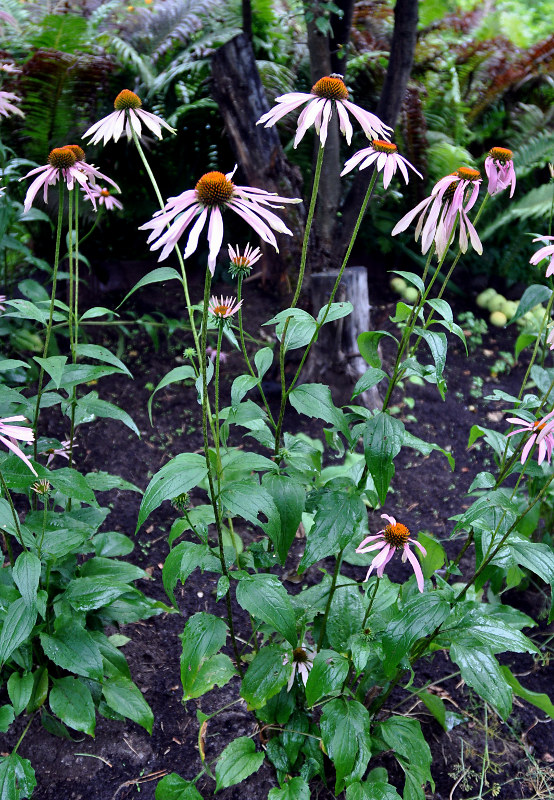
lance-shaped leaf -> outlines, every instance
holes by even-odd
[[[393,461],[400,451],[404,440],[405,431],[402,422],[383,412],[378,412],[375,416],[367,420],[363,437],[365,461],[373,480],[381,504],[385,503],[389,486],[395,471]]]
[[[236,591],[237,602],[254,617],[270,625],[283,636],[295,648],[297,644],[296,621],[292,605],[285,588],[276,576],[266,573],[245,576],[239,580]]]
[[[152,512],[161,505],[164,500],[170,499],[186,492],[195,487],[203,480],[207,473],[206,461],[200,454],[192,453],[181,453],[165,465],[154,475],[145,491],[140,507],[136,532]]]
[[[359,779],[363,776],[371,755],[369,730],[370,718],[367,709],[359,702],[338,698],[331,701],[324,706],[320,723],[323,742],[327,752],[334,764],[336,772],[335,794],[340,793],[344,787],[346,779],[351,780]]]

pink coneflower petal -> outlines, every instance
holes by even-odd
[[[404,547],[404,554],[403,558],[406,557],[410,562],[413,568],[416,578],[417,585],[420,592],[423,592],[424,588],[424,579],[421,567],[417,558],[412,552],[406,544]]]
[[[397,523],[395,518],[383,513],[381,517],[388,521],[388,525],[376,535],[372,535],[364,538],[356,550],[357,553],[363,553],[380,549],[380,552],[375,555],[369,567],[365,580],[366,582],[375,569],[378,577],[383,577],[385,568],[398,550],[402,550],[402,561],[409,560],[415,574],[419,591],[423,593],[424,585],[423,574],[418,559],[412,552],[410,548],[410,543],[416,546],[425,557],[427,550],[416,540],[411,538],[409,529],[401,523]],[[366,544],[370,541],[374,543],[366,547]]]

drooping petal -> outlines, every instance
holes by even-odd
[[[420,592],[424,592],[424,579],[421,567],[417,558],[412,552],[407,544],[404,547],[404,552],[406,556],[410,562],[413,568],[416,578],[418,588]]]

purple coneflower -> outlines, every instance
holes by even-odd
[[[3,444],[20,458],[30,468],[34,475],[39,476],[28,458],[17,445],[16,440],[30,443],[34,441],[34,435],[32,429],[27,427],[10,424],[14,422],[26,422],[25,416],[19,415],[0,419],[0,440]]]
[[[317,653],[303,644],[302,647],[295,648],[292,652],[292,662],[293,668],[287,684],[287,692],[292,688],[296,675],[299,675],[304,685],[306,685],[309,674],[313,666],[313,661]],[[286,666],[289,662],[289,655],[285,655],[282,663]]]
[[[482,245],[475,229],[466,214],[474,205],[477,199],[481,182],[481,176],[479,171],[461,166],[456,172],[446,176],[436,183],[430,196],[421,202],[398,222],[392,232],[392,236],[404,231],[420,212],[415,232],[415,241],[422,233],[422,253],[426,253],[434,241],[439,259],[443,257],[448,247],[456,225],[459,220],[459,245],[462,252],[466,252],[468,245],[468,234],[473,248],[482,255]]]
[[[64,440],[60,442],[60,448],[51,448],[45,451],[48,455],[46,466],[50,466],[51,462],[54,460],[55,456],[60,456],[65,458],[69,461],[70,454],[71,444],[69,440]],[[73,443],[73,449],[78,445]]]
[[[210,303],[208,305],[209,312],[214,316],[220,319],[226,319],[230,317],[234,314],[241,308],[243,301],[236,303],[236,298],[228,297],[224,299],[222,295],[219,299],[215,296],[212,296]]]
[[[115,111],[91,126],[83,135],[83,139],[92,137],[91,144],[97,144],[103,139],[103,146],[112,138],[117,143],[124,130],[129,141],[132,137],[132,128],[136,133],[141,138],[142,123],[161,140],[162,136],[162,126],[174,134],[174,129],[158,116],[141,108],[143,101],[133,92],[124,88],[117,96],[114,102]]]
[[[91,193],[95,198],[100,206],[105,205],[106,210],[110,211],[114,209],[123,210],[123,205],[107,188],[96,186],[91,189]],[[85,199],[89,199],[91,198],[87,195]]]
[[[0,311],[4,311],[5,310],[5,306],[3,304],[5,300],[6,302],[7,297],[4,295],[0,295]]]
[[[550,244],[542,247],[530,258],[530,263],[537,266],[542,260],[550,257],[550,261],[547,267],[545,275],[546,277],[550,277],[554,272],[554,244]],[[542,236],[533,239],[533,242],[542,242],[543,244],[549,241],[554,241],[554,236]]]
[[[509,186],[511,187],[510,198],[514,194],[516,183],[516,176],[513,161],[513,154],[511,150],[501,147],[493,147],[485,160],[485,171],[489,181],[487,191],[491,196],[502,191]]]
[[[282,203],[298,203],[302,200],[284,198],[257,188],[235,185],[231,180],[235,170],[226,174],[216,171],[203,175],[192,190],[188,190],[176,197],[169,198],[164,209],[155,213],[153,219],[141,226],[140,230],[152,229],[148,242],[155,241],[150,250],[163,249],[158,260],[162,261],[168,256],[194,218],[198,217],[190,232],[184,254],[185,260],[196,251],[200,234],[204,227],[209,214],[208,234],[209,249],[208,266],[213,276],[217,256],[221,247],[223,236],[223,224],[221,209],[229,208],[245,220],[259,235],[263,240],[270,244],[278,251],[277,241],[271,229],[289,235],[293,234],[276,215],[265,206],[280,208]]]
[[[406,166],[410,167],[419,177],[423,177],[408,160],[398,153],[396,145],[385,140],[374,139],[370,146],[355,153],[345,164],[341,177],[349,172],[357,166],[362,170],[374,163],[377,171],[383,171],[383,185],[386,190],[398,167],[404,178],[407,185],[409,181],[409,176]]]
[[[339,119],[340,129],[350,145],[353,131],[348,112],[359,122],[368,138],[388,138],[393,129],[386,125],[375,115],[348,101],[348,90],[341,75],[334,73],[329,76],[319,79],[312,88],[311,93],[294,92],[285,94],[276,98],[277,105],[259,119],[257,124],[265,123],[264,127],[270,127],[287,114],[308,102],[298,118],[294,145],[295,149],[310,126],[314,125],[320,138],[321,147],[325,144],[328,126],[334,107]]]
[[[402,524],[396,522],[395,518],[386,514],[380,516],[387,520],[389,524],[375,535],[371,535],[365,538],[356,549],[356,553],[364,553],[376,550],[380,550],[371,563],[365,579],[366,582],[375,568],[378,577],[382,577],[385,567],[394,555],[397,549],[402,549],[402,562],[409,560],[414,570],[419,591],[423,593],[424,585],[423,574],[418,559],[411,551],[408,543],[410,542],[417,546],[425,557],[427,551],[418,541],[410,537],[410,530]]]
[[[238,244],[235,251],[231,245],[228,245],[228,250],[230,261],[230,271],[233,278],[236,278],[238,275],[243,276],[249,274],[253,266],[262,256],[260,248],[252,248],[250,244],[247,244],[241,256]]]
[[[11,115],[16,114],[22,117],[24,116],[23,112],[10,101],[20,102],[20,98],[15,94],[8,92],[0,91],[0,115],[7,117]]]
[[[538,444],[538,456],[537,460],[539,465],[546,459],[550,465],[554,444],[554,410],[539,420],[529,420],[518,417],[508,418],[506,421],[512,424],[522,426],[506,435],[509,437],[521,433],[529,433],[531,434],[522,451],[521,456],[521,463],[525,464],[528,456],[534,445]]]
[[[96,199],[92,192],[92,188],[97,178],[105,181],[118,188],[114,181],[101,173],[92,165],[86,163],[84,151],[77,145],[67,145],[51,151],[48,158],[48,164],[30,171],[27,175],[19,180],[23,180],[34,175],[38,175],[29,187],[24,202],[24,210],[28,211],[31,207],[36,196],[41,187],[43,188],[43,199],[46,204],[48,200],[48,188],[63,179],[70,191],[77,182],[96,208]]]

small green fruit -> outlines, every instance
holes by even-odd
[[[506,302],[506,298],[499,294],[495,294],[489,301],[487,307],[490,312],[500,311]]]
[[[409,303],[413,303],[417,302],[419,296],[419,292],[414,286],[409,286],[404,290],[403,295],[404,299]]]
[[[498,310],[491,313],[489,319],[491,324],[497,327],[504,327],[507,323],[507,318],[505,314]]]
[[[517,312],[518,304],[517,302],[507,300],[503,306],[500,310],[504,313],[509,320],[511,320]]]
[[[489,287],[479,294],[476,299],[476,304],[481,308],[487,308],[488,302],[497,293],[494,289]]]
[[[404,294],[403,293],[407,287],[406,281],[402,277],[396,276],[398,277],[393,277],[390,281],[390,285],[392,290],[400,294]]]

